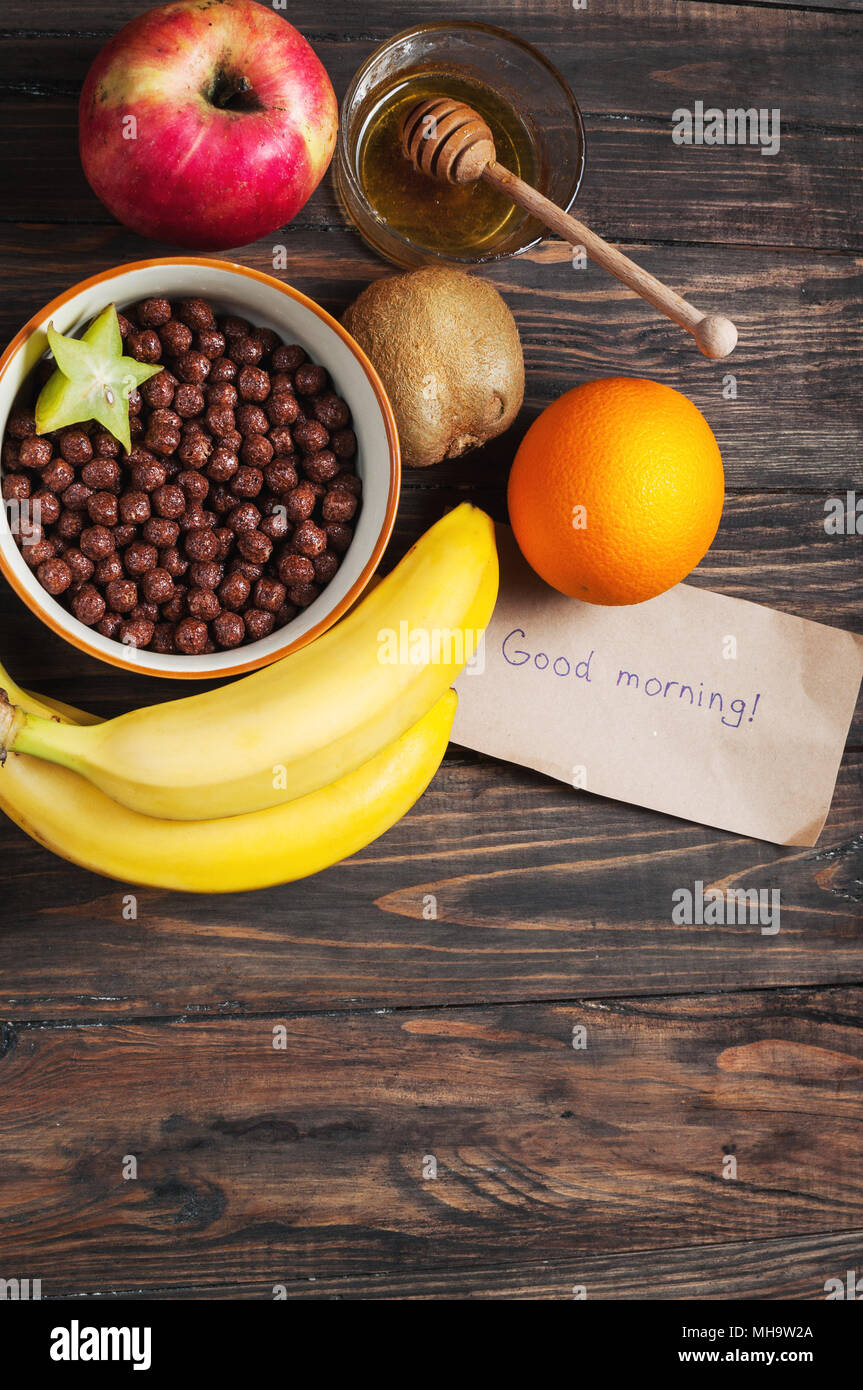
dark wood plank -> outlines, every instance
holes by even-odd
[[[405,486],[498,485],[522,433],[538,411],[566,389],[601,375],[645,375],[681,389],[705,412],[720,441],[729,487],[778,490],[810,486],[818,495],[813,514],[823,516],[823,501],[859,485],[863,415],[857,383],[861,362],[860,320],[863,286],[859,265],[851,257],[735,248],[633,245],[630,254],[697,302],[724,310],[739,324],[742,339],[732,358],[721,364],[703,358],[689,338],[595,266],[574,270],[567,247],[549,240],[531,252],[482,271],[505,295],[516,317],[524,344],[527,373],[526,405],[513,431],[493,446],[456,463],[405,474]],[[0,339],[7,340],[52,297],[95,271],[155,253],[169,253],[117,228],[65,227],[59,241],[56,227],[41,223],[0,227],[3,296],[0,305]],[[338,315],[370,280],[394,271],[367,249],[356,232],[340,226],[325,232],[293,227],[285,233],[289,269],[277,273]],[[260,242],[232,257],[273,274],[273,244]],[[737,379],[737,400],[722,398],[729,372]],[[822,558],[834,557],[842,543],[833,539]]]
[[[723,146],[685,149],[672,144],[670,110],[668,119],[590,117],[586,122],[589,164],[576,209],[597,232],[611,238],[767,245],[849,251],[860,250],[860,201],[855,154],[843,131],[791,127],[783,135],[781,155],[775,159],[762,158],[758,149]],[[76,100],[70,97],[28,99],[13,93],[6,99],[0,141],[0,159],[7,175],[3,217],[19,221],[34,216],[60,223],[79,221],[105,223],[113,220],[86,184],[77,156]],[[293,226],[325,228],[340,220],[333,193],[323,184],[298,216]]]
[[[590,162],[578,200],[578,211],[592,228],[607,238],[624,237],[642,240],[696,241],[755,246],[777,245],[851,251],[860,247],[858,191],[851,183],[854,167],[845,135],[839,131],[792,128],[783,133],[781,163],[762,157],[757,149],[726,147],[680,149],[671,142],[670,121],[604,119],[596,116],[585,123]]]
[[[585,115],[652,116],[669,120],[675,107],[701,99],[705,106],[781,108],[783,128],[805,122],[822,127],[856,126],[859,122],[861,20],[853,13],[825,14],[815,10],[689,3],[672,0],[629,0],[625,20],[625,42],[621,41],[622,14],[617,0],[590,0],[586,11],[571,10],[568,0],[555,4],[542,0],[536,7],[496,3],[488,8],[488,19],[528,37],[565,74]],[[100,6],[100,33],[15,33],[11,23],[0,47],[0,91],[31,97],[76,96],[90,63],[112,29],[114,10]],[[349,16],[337,27],[321,18],[320,7],[291,4],[290,16],[318,50],[340,98],[374,45],[408,24],[440,18],[439,7],[422,4],[402,10],[386,1],[363,8],[363,36]],[[481,7],[460,5],[447,8],[446,19],[483,19]],[[829,65],[830,81],[824,82],[825,64]]]
[[[863,1170],[859,1164],[863,1066],[862,991],[742,993],[723,997],[323,1017],[7,1031],[2,1062],[4,1117],[0,1142],[5,1179],[0,1194],[5,1262],[21,1277],[42,1277],[45,1292],[281,1281],[374,1273],[392,1276],[439,1266],[455,1272],[549,1258],[574,1262],[582,1257],[856,1231],[863,1227]],[[137,1180],[124,1181],[121,1167],[127,1154],[137,1159]],[[273,1050],[273,1027],[284,1022],[286,1049]],[[832,1255],[823,1275],[844,1274],[845,1262]],[[737,1158],[737,1179],[723,1179],[723,1160]],[[573,1028],[585,1028],[587,1047],[573,1050]],[[437,1179],[422,1178],[428,1155],[437,1162]]]
[[[315,0],[291,0],[289,19],[313,41],[336,35],[377,42],[404,28],[423,22],[472,20],[505,27],[536,43],[559,40],[576,24],[575,35],[612,12],[608,0],[589,0],[584,10],[576,10],[568,0],[553,5],[545,0],[449,0],[444,17],[438,0],[366,0],[362,7],[352,3],[325,15]],[[73,35],[84,33],[108,35],[150,6],[147,0],[114,0],[108,13],[102,0],[76,0],[73,10],[60,12],[47,0],[5,0],[2,32]],[[733,23],[735,15],[744,9],[779,10],[792,17],[797,12],[835,12],[840,16],[861,9],[860,0],[761,0],[746,0],[742,5],[731,0],[679,0],[680,25],[691,23],[690,10],[704,23],[718,8],[731,12],[725,22]],[[659,23],[669,13],[669,0],[642,0],[627,7],[627,18],[633,11],[652,12]]]
[[[353,1276],[296,1280],[291,1278],[246,1285],[184,1286],[124,1295],[97,1289],[99,1299],[190,1300],[259,1300],[286,1299],[292,1301],[452,1300],[561,1301],[583,1296],[595,1300],[824,1300],[827,1281],[838,1278],[847,1289],[848,1270],[859,1271],[863,1260],[863,1231],[822,1236],[797,1237],[672,1250],[663,1249],[565,1260],[546,1260],[503,1267],[460,1269],[422,1268],[393,1275]]]
[[[4,888],[4,965],[0,982],[0,1015],[24,1020],[251,1014],[281,1009],[360,1008],[667,993],[851,982],[863,979],[863,938],[860,933],[863,844],[859,832],[863,753],[846,752],[827,828],[815,850],[782,849],[573,791],[536,773],[452,750],[423,799],[398,825],[365,851],[310,880],[251,894],[208,897],[136,889],[137,921],[124,919],[124,899],[131,889],[70,866],[43,850],[5,820],[0,825],[0,855],[16,869]],[[761,935],[758,925],[680,926],[671,923],[674,890],[697,883],[780,891],[781,929],[776,936]]]
[[[858,12],[863,8],[859,0],[743,0],[747,6],[777,8],[787,12],[804,11],[816,11],[826,14],[841,14],[847,12]],[[709,3],[727,6],[735,5],[738,0],[709,0]],[[688,4],[691,0],[682,0],[682,4]]]

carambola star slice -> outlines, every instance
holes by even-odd
[[[37,434],[42,435],[83,421],[96,420],[119,441],[127,452],[131,449],[128,400],[133,390],[163,369],[161,364],[145,364],[123,354],[123,343],[115,304],[111,304],[96,317],[80,339],[60,334],[50,323],[46,333],[57,367],[39,394],[35,412]]]

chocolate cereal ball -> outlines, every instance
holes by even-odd
[[[72,571],[62,558],[57,557],[45,560],[38,567],[36,572],[38,580],[50,595],[58,596],[66,591],[72,583]]]
[[[244,641],[246,634],[246,628],[242,617],[235,611],[224,611],[215,618],[212,624],[213,635],[217,645],[225,649],[231,649],[238,646]]]
[[[177,623],[174,635],[174,641],[178,651],[190,655],[195,655],[203,653],[208,639],[208,630],[205,621],[192,617],[186,617]]]

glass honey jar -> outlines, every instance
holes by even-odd
[[[584,138],[580,111],[564,79],[537,50],[503,30],[480,23],[424,24],[398,34],[372,53],[355,76],[342,105],[335,178],[345,210],[372,248],[403,267],[434,263],[471,265],[523,252],[542,238],[543,230],[536,221],[483,181],[461,186],[439,182],[419,173],[401,153],[398,127],[403,114],[421,98],[439,95],[467,102],[486,120],[494,135],[498,160],[567,210],[573,204],[584,166]]]

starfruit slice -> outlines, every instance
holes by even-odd
[[[129,417],[129,396],[139,385],[162,370],[162,364],[145,364],[123,354],[123,343],[115,304],[110,304],[93,321],[80,339],[62,334],[49,323],[47,335],[57,368],[43,387],[36,402],[35,415],[37,434],[45,434],[83,421],[95,420],[113,435],[128,452],[131,448]]]

